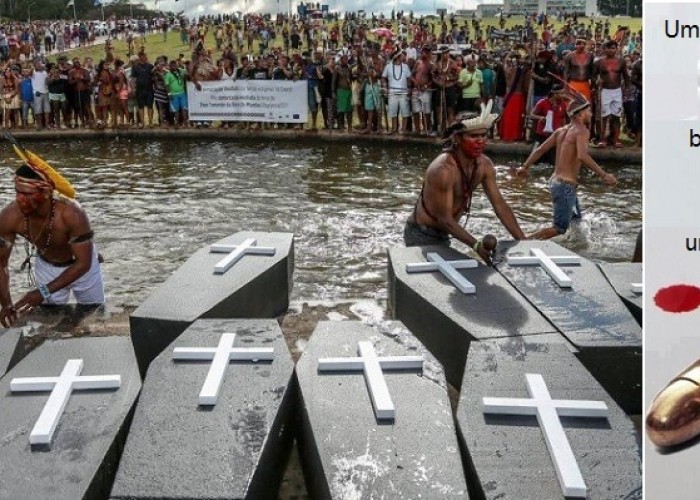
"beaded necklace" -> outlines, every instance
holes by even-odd
[[[44,256],[50,246],[52,238],[55,215],[55,203],[52,196],[50,199],[51,204],[49,214],[37,236],[36,239],[32,238],[28,216],[24,217],[24,234],[22,235],[25,240],[24,244],[26,257],[20,267],[20,271],[27,269],[29,285],[33,286],[35,283],[34,275],[32,271],[32,265],[31,260],[34,255]],[[37,243],[47,229],[48,231],[46,241],[42,248],[37,247]]]

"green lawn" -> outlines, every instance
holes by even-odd
[[[163,41],[162,33],[148,35],[143,45],[152,62],[158,55],[165,55],[169,58],[177,58],[180,53],[184,54],[187,59],[192,55],[188,45],[181,45],[179,31],[168,32],[167,41]],[[96,63],[105,57],[104,44],[90,47],[75,49],[69,52],[70,57],[78,57],[82,59],[91,56]],[[631,18],[615,19],[611,20],[611,33],[615,31],[618,25],[624,25],[629,26],[633,33],[641,29],[642,18]],[[113,41],[115,56],[127,60],[127,43],[123,40]],[[213,50],[214,60],[221,53],[215,50],[216,46],[214,39],[214,30],[210,30],[205,41],[207,47]],[[505,27],[509,28],[523,22],[523,18],[519,16],[508,20]],[[499,21],[495,18],[482,19],[483,26],[497,26]],[[281,35],[276,38],[275,46],[283,46]],[[255,53],[260,53],[257,41],[253,45]],[[140,46],[140,39],[136,38],[136,51]],[[555,29],[560,27],[563,23],[554,23]],[[581,22],[587,23],[586,18],[581,18]],[[55,60],[57,56],[53,55],[49,60]],[[374,39],[374,35],[370,35],[370,39]],[[458,23],[463,21],[458,17]],[[439,27],[436,27],[436,32],[439,32]]]

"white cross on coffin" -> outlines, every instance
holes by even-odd
[[[273,348],[234,348],[235,334],[231,333],[223,333],[216,348],[174,348],[173,355],[174,360],[199,360],[212,361],[210,368],[199,395],[199,405],[216,405],[226,369],[230,361],[249,361],[256,362],[262,360],[268,361],[273,359]]]
[[[531,399],[483,397],[483,412],[487,414],[528,415],[536,415],[540,427],[543,433],[549,453],[553,460],[558,479],[564,496],[569,497],[586,497],[587,489],[574,455],[565,433],[559,417],[583,417],[606,418],[608,409],[605,403],[600,401],[570,400],[552,400],[544,380],[540,374],[526,374],[527,389]]]
[[[210,253],[225,253],[229,254],[215,265],[214,270],[214,274],[223,274],[245,255],[260,255],[271,256],[275,255],[276,248],[272,247],[260,247],[256,246],[256,239],[250,238],[238,245],[213,244],[210,248]]]
[[[558,265],[580,265],[582,259],[578,256],[548,256],[541,250],[537,248],[530,248],[531,256],[508,256],[507,261],[510,266],[538,265],[546,271],[561,288],[570,288],[572,285],[572,280]]]
[[[461,269],[474,268],[478,267],[477,261],[473,259],[449,261],[444,260],[438,253],[427,253],[427,260],[430,262],[420,263],[410,263],[406,265],[406,273],[430,272],[439,271],[464,294],[474,294],[476,291],[476,287],[456,270]]]
[[[41,392],[52,391],[35,425],[30,434],[29,440],[31,445],[47,445],[51,443],[55,431],[73,390],[118,389],[121,383],[120,375],[79,376],[84,366],[83,359],[70,359],[66,363],[59,377],[36,377],[14,378],[10,383],[10,392]]]
[[[643,294],[643,284],[641,283],[632,283],[631,285],[631,289],[632,293],[639,294]]]
[[[318,372],[359,371],[363,372],[375,413],[376,419],[395,419],[395,408],[391,399],[383,372],[385,370],[422,370],[424,359],[420,356],[405,356],[377,357],[376,352],[371,342],[367,341],[358,341],[358,358],[318,358]]]

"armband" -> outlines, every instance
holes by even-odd
[[[472,248],[477,254],[481,245],[481,241],[478,240],[473,244]]]
[[[48,286],[44,284],[40,284],[37,288],[43,299],[47,302],[49,301],[51,297],[51,293],[48,288]]]
[[[69,244],[83,243],[86,242],[91,241],[94,235],[94,231],[88,231],[90,232],[69,239]]]

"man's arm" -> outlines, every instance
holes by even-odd
[[[43,283],[38,285],[46,285],[50,293],[56,292],[68,286],[88,272],[91,266],[93,248],[89,221],[84,211],[79,206],[70,206],[64,215],[64,221],[68,230],[69,240],[72,252],[75,258],[74,262],[69,266],[56,278],[48,283]],[[37,288],[26,294],[14,305],[18,312],[28,312],[43,302],[43,297]]]
[[[578,134],[576,138],[577,158],[580,162],[599,176],[600,176],[603,182],[611,186],[615,186],[617,183],[616,177],[611,174],[606,173],[593,159],[588,152],[588,145],[589,133],[587,130]]]
[[[7,232],[7,228],[11,227],[9,220],[7,207],[0,214],[0,225],[3,229],[0,233],[0,304],[1,308],[0,313],[0,321],[4,327],[10,327],[17,318],[16,311],[12,303],[11,295],[9,287],[9,260],[15,239],[15,235],[11,232]]]
[[[557,137],[565,132],[568,128],[562,127],[553,132],[547,139],[534,150],[520,168],[517,169],[516,174],[518,176],[526,176],[530,167],[534,164],[548,151],[554,147],[556,147]]]
[[[495,170],[492,163],[489,159],[482,159],[485,169],[484,177],[482,181],[482,185],[487,196],[492,205],[497,216],[503,225],[516,240],[521,240],[526,238],[512,210],[503,197],[497,185]]]

